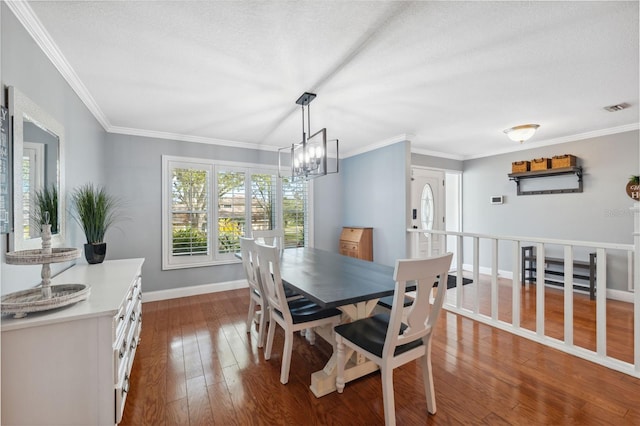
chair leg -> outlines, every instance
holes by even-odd
[[[314,345],[315,343],[315,331],[312,329],[314,328],[307,328],[305,331],[305,337],[307,341],[308,341],[310,345]]]
[[[396,426],[395,411],[394,393],[393,384],[393,369],[389,367],[381,366],[381,372],[383,396],[384,413],[386,426]]]
[[[434,386],[433,379],[431,359],[430,342],[427,346],[426,354],[422,358],[422,362],[423,378],[427,403],[428,412],[431,414],[436,414],[436,403]]]
[[[336,388],[338,393],[342,393],[344,389],[345,385],[344,375],[345,365],[345,346],[342,339],[340,335],[336,334],[336,339],[337,367]]]
[[[250,303],[248,313],[248,317],[246,323],[246,332],[249,333],[251,332],[251,323],[252,323],[255,312],[256,303],[254,299],[250,295]]]
[[[266,323],[268,322],[270,313],[269,309],[265,308],[265,306],[261,306],[261,313],[259,325],[258,342],[258,347],[261,348],[264,346],[264,342],[265,334]]]
[[[269,322],[269,326],[267,338],[267,343],[266,348],[264,354],[265,360],[269,360],[270,359],[275,333],[276,321],[272,320]]]
[[[287,332],[285,329],[285,338],[283,352],[282,357],[281,376],[280,380],[282,384],[287,384],[288,382],[290,366],[292,354],[293,338],[293,332]]]

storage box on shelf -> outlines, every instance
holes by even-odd
[[[526,282],[535,283],[538,273],[538,269],[541,265],[544,271],[545,279],[546,284],[564,287],[564,258],[558,258],[545,256],[543,264],[539,265],[534,246],[525,246],[521,248],[522,252],[521,267],[522,284],[525,285]],[[573,286],[574,290],[582,290],[588,292],[591,300],[595,299],[596,267],[596,253],[589,253],[589,261],[573,260]]]
[[[525,172],[530,170],[530,161],[517,161],[512,163],[512,173],[518,173]]]
[[[18,319],[2,317],[2,390],[1,423],[15,425],[48,425],[55,424],[112,425],[120,422],[130,385],[130,373],[139,341],[142,323],[141,271],[144,259],[125,259],[104,262],[98,265],[76,265],[52,279],[52,284],[63,282],[82,282],[91,284],[91,297],[61,310],[30,314],[25,318]]]
[[[568,154],[563,155],[553,156],[551,160],[552,164],[552,169],[565,168],[572,167],[576,166],[577,162],[577,158],[575,156]]]
[[[551,168],[551,159],[547,158],[536,158],[531,161],[530,171],[531,170],[532,171],[547,170]]]

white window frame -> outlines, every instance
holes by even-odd
[[[283,197],[282,180],[278,175],[278,167],[260,164],[222,161],[217,161],[208,159],[162,155],[162,269],[167,270],[240,263],[233,253],[218,254],[218,225],[219,213],[217,203],[217,180],[219,171],[240,171],[245,173],[245,189],[249,189],[245,198],[245,235],[251,233],[251,175],[258,174],[269,174],[275,176],[277,180],[276,191],[276,204],[274,208],[276,216],[276,228],[281,230],[283,225],[282,208]],[[210,190],[208,210],[210,214],[209,246],[209,255],[189,256],[172,256],[172,216],[171,209],[172,195],[171,170],[175,168],[185,168],[206,169],[209,173],[209,186]],[[307,238],[309,247],[313,245],[312,184],[307,187]]]

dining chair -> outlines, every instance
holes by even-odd
[[[264,244],[272,246],[277,246],[279,250],[284,250],[284,230],[253,230],[252,233],[253,238],[258,242],[264,242]]]
[[[397,260],[394,273],[395,289],[390,315],[383,313],[335,327],[337,350],[337,369],[336,388],[339,393],[343,392],[345,385],[344,373],[347,356],[353,351],[360,353],[380,367],[381,372],[385,421],[386,426],[395,425],[395,412],[393,382],[393,369],[412,361],[421,358],[428,412],[432,414],[436,413],[436,406],[431,361],[431,344],[433,333],[443,302],[447,286],[447,273],[451,264],[452,252],[441,256],[424,259],[415,259]],[[402,322],[405,292],[408,281],[415,281],[416,289],[416,296],[406,317],[406,323]],[[430,302],[432,289],[437,293],[432,305]],[[437,289],[433,288],[434,282],[438,282]]]
[[[249,288],[250,301],[246,326],[247,333],[251,333],[251,324],[256,314],[255,309],[258,304],[260,307],[258,329],[258,347],[261,348],[264,344],[264,333],[268,319],[268,310],[267,303],[263,296],[264,292],[262,289],[261,279],[258,272],[257,261],[255,246],[255,242],[253,238],[240,237],[240,245],[243,267]]]
[[[287,301],[285,294],[280,272],[280,255],[277,247],[256,243],[260,275],[270,311],[270,320],[264,356],[266,360],[270,360],[275,333],[276,324],[282,326],[285,336],[282,359],[280,382],[285,385],[288,381],[293,345],[293,337],[295,332],[326,325],[333,327],[341,321],[341,312],[337,309],[326,309],[305,298]]]
[[[263,243],[270,246],[276,246],[281,252],[284,248],[284,230],[253,230],[252,233],[254,240],[258,243]],[[285,287],[285,294],[288,300],[293,300],[297,298],[301,298],[303,296],[287,287]],[[312,340],[312,337],[309,338]]]

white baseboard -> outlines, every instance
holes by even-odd
[[[236,281],[232,281],[192,286],[155,291],[145,292],[143,290],[143,303],[148,302],[166,300],[177,298],[199,295],[243,288],[247,288],[248,286],[246,280],[238,280]]]
[[[629,291],[612,289],[607,289],[606,294],[608,299],[625,302],[630,303],[634,303],[634,293]]]
[[[628,291],[612,289],[607,289],[606,294],[607,299],[625,302],[632,303],[634,302],[633,298],[634,293]],[[502,278],[509,279],[513,279],[513,272],[504,270],[498,270],[498,276]],[[491,267],[484,267],[480,266],[479,269],[480,273],[486,275],[491,275],[492,271]],[[468,264],[463,264],[463,270],[469,272],[473,271],[472,265]],[[576,291],[587,294],[589,293],[578,290]]]
[[[512,271],[500,270],[498,270],[498,276],[502,278],[511,279],[512,279],[513,275]],[[490,267],[486,267],[480,266],[479,269],[480,274],[486,275],[490,275],[492,274],[492,270]],[[473,266],[469,264],[463,264],[463,271],[470,272],[474,271],[473,270]]]

